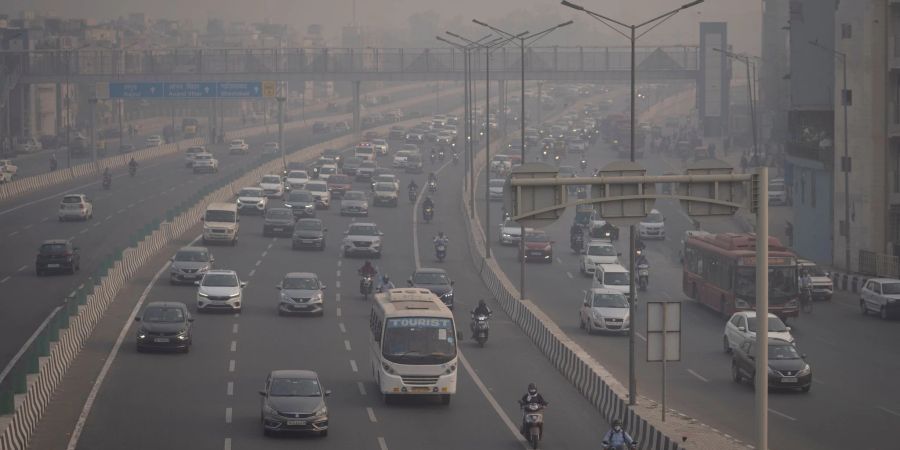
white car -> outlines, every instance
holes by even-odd
[[[194,173],[208,172],[217,173],[218,171],[218,160],[210,153],[198,153],[193,156],[192,165],[192,169]]]
[[[504,189],[506,181],[505,179],[495,178],[497,179],[490,179],[488,184],[489,194],[489,199],[492,201],[502,201],[504,198]]]
[[[329,209],[330,207],[331,194],[325,181],[315,180],[317,181],[309,181],[306,185],[306,190],[312,193],[316,202],[316,207],[320,209]]]
[[[319,169],[319,180],[327,181],[332,175],[338,174],[338,169],[336,165],[332,164],[323,164]]]
[[[162,137],[158,135],[151,135],[146,138],[145,143],[145,147],[149,148],[153,147],[157,147],[162,145],[164,141]]]
[[[389,151],[389,146],[388,142],[384,139],[373,139],[371,142],[376,151],[380,155],[387,155]]]
[[[58,218],[60,222],[70,219],[85,220],[91,219],[93,215],[93,208],[92,204],[85,194],[68,194],[63,197],[60,204],[58,212]]]
[[[590,275],[594,273],[597,267],[602,264],[619,264],[618,254],[615,248],[609,241],[603,240],[591,240],[585,247],[585,253],[582,258],[581,265],[581,272],[586,275]]]
[[[265,154],[277,154],[280,150],[279,144],[276,142],[268,142],[264,144],[263,143],[262,153]]]
[[[665,217],[656,209],[652,209],[648,216],[640,221],[638,229],[640,238],[645,239],[665,239]]]
[[[264,215],[267,209],[267,197],[266,197],[263,189],[258,187],[245,187],[240,190],[237,197],[236,204],[239,214],[248,213],[254,213]]]
[[[287,173],[286,180],[285,180],[287,185],[293,190],[301,190],[305,189],[305,185],[310,181],[308,173],[304,170],[293,170]]]
[[[882,319],[888,319],[900,309],[900,280],[896,279],[881,278],[867,280],[860,293],[860,307],[861,311],[865,316],[869,311],[878,313]]]
[[[199,286],[197,294],[197,307],[198,311],[203,311],[209,309],[223,309],[233,311],[240,311],[242,304],[242,290],[246,286],[246,282],[240,281],[236,272],[232,270],[209,270],[197,284]]]
[[[757,322],[756,311],[740,311],[733,314],[731,318],[726,323],[723,336],[723,349],[726,353],[730,353],[736,348],[746,341],[751,340],[756,340]],[[790,332],[791,328],[786,326],[781,319],[770,313],[768,315],[768,335],[770,339],[778,339],[793,343],[796,341]]]
[[[797,263],[799,268],[808,272],[812,283],[812,299],[831,300],[833,293],[833,282],[828,273],[819,267],[814,262],[804,259],[798,259]]]
[[[618,332],[627,332],[630,328],[630,316],[629,303],[625,295],[618,291],[600,288],[595,288],[586,292],[579,312],[580,328],[586,330],[589,335],[597,331]]]
[[[18,167],[12,163],[12,160],[8,159],[0,159],[0,171],[11,175],[11,177],[16,175]]]
[[[201,146],[192,146],[187,149],[185,155],[184,161],[187,168],[192,168],[194,161],[195,156],[203,153],[207,153],[205,147]]]
[[[367,223],[357,222],[350,225],[342,242],[342,252],[345,257],[355,254],[365,254],[380,258],[382,253],[382,243],[381,238],[383,234],[378,228],[375,223]]]
[[[374,190],[376,184],[381,182],[392,183],[396,188],[399,192],[400,186],[400,181],[396,175],[392,174],[381,173],[375,176],[372,180],[372,186]]]
[[[400,150],[395,153],[392,162],[392,166],[396,168],[405,168],[406,163],[410,152],[405,150]]]
[[[376,205],[389,205],[394,207],[398,207],[399,197],[399,187],[394,182],[377,182],[374,186],[374,194],[373,203]]]
[[[510,169],[512,164],[511,159],[509,155],[500,154],[493,156],[490,165],[490,169],[493,171],[505,171]]]
[[[607,288],[619,292],[627,296],[630,294],[630,279],[628,270],[620,264],[600,264],[596,266],[591,288]]]
[[[271,174],[263,176],[258,186],[263,189],[267,198],[283,198],[284,194],[284,184],[281,177],[279,175]]]
[[[499,241],[501,245],[513,245],[518,243],[521,238],[521,225],[511,220],[507,220],[500,224],[500,232]]]
[[[229,154],[245,154],[249,152],[249,146],[244,139],[235,139],[230,142],[229,147]]]

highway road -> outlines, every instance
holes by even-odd
[[[471,266],[465,243],[465,225],[458,213],[462,166],[446,165],[439,174],[440,189],[436,197],[436,221],[429,225],[413,225],[414,208],[405,200],[396,208],[371,207],[370,218],[340,217],[335,207],[319,214],[329,228],[327,251],[291,251],[289,239],[261,237],[262,218],[244,216],[238,247],[212,247],[217,267],[235,269],[248,284],[244,292],[244,310],[239,314],[197,314],[194,329],[195,344],[189,354],[138,354],[133,347],[135,327],[127,322],[128,332],[86,419],[77,449],[127,448],[140,449],[174,448],[235,449],[283,448],[362,449],[457,449],[464,448],[523,449],[514,429],[521,418],[516,402],[529,382],[535,382],[551,404],[547,411],[547,430],[542,448],[567,449],[595,448],[607,424],[491,300],[495,313],[490,341],[481,349],[470,339],[468,310],[480,299],[490,295]],[[380,270],[401,283],[419,264],[444,267],[455,281],[457,327],[466,335],[460,346],[464,361],[460,370],[459,390],[449,406],[412,399],[389,406],[384,405],[370,372],[368,319],[371,306],[359,296],[357,269],[364,260],[339,256],[338,247],[342,232],[353,221],[374,221],[386,232],[384,257],[374,262]],[[270,369],[301,368],[317,370],[324,385],[335,393],[329,398],[330,430],[329,437],[264,437],[259,422],[259,391]],[[275,285],[289,271],[315,271],[327,286],[324,317],[278,317]],[[182,301],[193,308],[196,288],[171,285],[163,278],[150,282],[146,301]],[[442,264],[434,262],[430,238],[441,229],[451,238],[448,257]],[[134,280],[147,279],[161,267],[147,267]],[[404,187],[410,178],[401,174]]]
[[[195,175],[183,165],[183,155],[179,154],[154,160],[141,166],[136,177],[132,178],[125,173],[117,173],[110,191],[101,191],[97,180],[78,180],[0,205],[0,251],[7,256],[0,260],[0,288],[4,293],[0,309],[0,366],[4,366],[54,307],[60,304],[66,296],[93,274],[101,261],[130,242],[130,238],[148,223],[164,217],[167,210],[172,209],[203,187],[244,168],[259,157],[255,152],[245,156],[229,155],[223,146],[213,146],[212,150],[220,161],[220,173]],[[56,238],[72,238],[81,251],[82,271],[74,276],[62,275],[37,278],[34,271],[34,255],[42,241]],[[94,219],[84,222],[57,222],[56,209],[63,192],[86,193],[94,202]],[[335,135],[314,135],[305,130],[285,131],[286,149],[296,149],[335,137]],[[252,148],[259,149],[264,142],[275,140],[276,127],[272,127],[272,135],[247,139]],[[422,101],[407,110],[426,109],[434,103],[432,95],[422,95]],[[462,105],[460,99],[454,98],[441,103],[448,109]],[[395,95],[394,101],[412,98],[416,91]]]
[[[897,323],[861,316],[857,305],[858,299],[846,293],[836,293],[832,302],[816,302],[813,313],[790,322],[799,349],[806,354],[813,371],[814,385],[809,393],[771,392],[769,398],[770,444],[772,448],[836,449],[849,448],[883,449],[897,447],[891,434],[900,424],[900,391],[894,379],[900,368],[900,357],[895,346]],[[668,406],[752,445],[754,438],[754,394],[751,386],[732,382],[730,372],[730,356],[722,351],[722,339],[725,320],[685,296],[682,291],[679,252],[684,231],[695,228],[679,205],[670,201],[659,201],[656,206],[666,217],[667,239],[660,241],[646,241],[651,270],[648,292],[639,294],[638,314],[632,321],[637,327],[637,385],[639,394],[657,400],[661,398],[660,363],[647,363],[645,353],[645,301],[680,301],[684,303],[682,322],[682,361],[668,364]],[[526,270],[526,296],[534,301],[573,339],[606,367],[624,384],[628,383],[628,337],[613,335],[588,335],[579,328],[578,309],[585,290],[590,289],[591,279],[579,273],[579,258],[569,248],[569,229],[575,212],[570,208],[560,220],[545,228],[556,242],[552,264],[528,263]],[[494,245],[494,255],[508,277],[518,286],[520,274],[516,248]],[[682,172],[681,163],[649,153],[640,162],[651,175]],[[606,145],[596,145],[588,153],[589,168],[600,168],[617,158]],[[701,219],[702,228],[713,232],[740,231],[733,218]],[[622,238],[616,245],[622,255],[627,255],[627,228],[622,228]],[[501,212],[500,201],[491,204],[492,223],[496,224]],[[484,221],[483,173],[477,200]],[[580,159],[571,155],[564,163],[577,167]],[[491,239],[496,243],[500,229],[493,226]]]

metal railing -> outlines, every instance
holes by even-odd
[[[896,278],[900,277],[900,258],[897,256],[877,253],[865,250],[859,250],[858,270],[861,274],[873,276]]]

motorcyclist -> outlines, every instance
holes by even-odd
[[[368,259],[366,260],[363,266],[359,269],[358,273],[362,276],[368,276],[374,278],[377,272],[375,268]]]
[[[643,251],[637,251],[637,256],[635,261],[635,265],[637,266],[646,265],[649,269],[649,261],[648,261],[646,256]]]
[[[519,401],[520,405],[525,405],[533,403],[539,404],[543,406],[547,406],[548,404],[538,392],[536,387],[534,383],[530,383],[527,388],[527,392]],[[520,431],[523,435],[526,434],[526,430],[525,415],[523,414],[521,429]]]
[[[630,435],[623,429],[621,420],[615,419],[612,424],[612,428],[604,435],[603,442],[607,443],[608,448],[617,449],[624,449],[626,445],[631,446],[634,441]]]
[[[407,187],[408,191],[416,192],[418,189],[419,188],[415,180],[416,179],[411,179]]]
[[[381,277],[381,281],[379,286],[378,289],[379,292],[383,292],[395,288],[395,285],[390,280],[389,276],[386,274]]]
[[[55,171],[58,167],[58,162],[55,154],[52,154],[49,159],[50,169],[51,171]]]
[[[430,196],[426,196],[426,197],[423,202],[423,210],[434,209],[434,203]]]
[[[485,300],[481,299],[476,307],[471,312],[473,316],[485,315],[489,317],[492,315],[492,311],[485,301]]]
[[[435,246],[442,244],[446,246],[449,242],[449,238],[445,236],[444,231],[440,231],[436,237],[434,237],[433,242]]]
[[[137,168],[138,164],[134,158],[132,156],[128,164],[130,168]]]
[[[801,292],[800,300],[803,305],[804,306],[812,300],[812,280],[810,274],[808,270],[802,270],[800,276],[800,294]]]
[[[429,183],[433,182],[436,183],[436,176],[434,172],[430,172],[428,176],[428,181]]]

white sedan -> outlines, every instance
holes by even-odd
[[[502,245],[513,245],[519,243],[521,236],[521,225],[511,220],[507,220],[500,224],[500,233],[499,240]]]
[[[267,198],[283,198],[284,194],[284,184],[281,177],[279,175],[271,174],[263,176],[258,186],[263,189]]]
[[[586,275],[593,274],[597,267],[601,264],[619,264],[617,249],[607,240],[591,240],[585,247],[586,249],[581,262],[581,272]]]
[[[724,331],[723,342],[723,350],[727,353],[731,353],[734,349],[739,347],[743,342],[756,339],[757,323],[756,311],[740,311],[733,314],[726,324]],[[794,338],[790,332],[791,328],[785,325],[775,314],[768,313],[768,335],[770,339],[778,339],[794,343]]]
[[[293,170],[287,173],[286,179],[286,183],[291,189],[296,190],[303,190],[306,184],[309,180],[308,173],[304,170]]]

